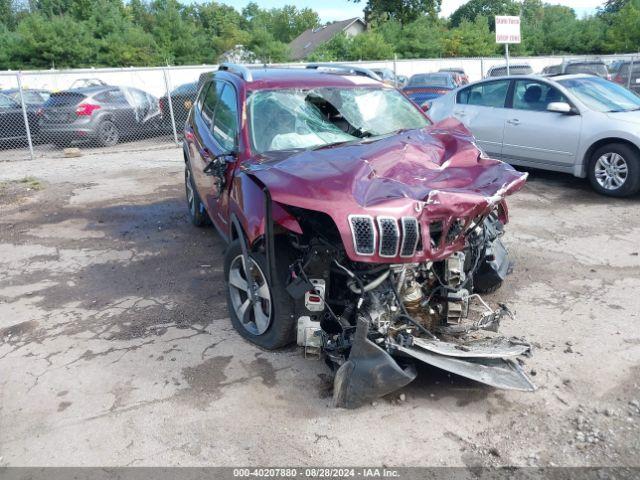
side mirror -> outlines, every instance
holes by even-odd
[[[425,102],[421,105],[421,109],[425,112],[429,112],[428,111],[430,108],[431,104],[428,100],[427,102]]]
[[[550,102],[547,107],[547,111],[552,112],[564,114],[570,114],[575,112],[568,103],[564,102]]]

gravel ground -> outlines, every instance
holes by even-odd
[[[425,366],[416,381],[398,393],[355,411],[329,408],[331,380],[322,361],[304,359],[297,348],[267,353],[245,342],[232,330],[226,309],[222,271],[223,243],[212,229],[199,230],[187,223],[181,152],[175,148],[154,151],[0,162],[0,466],[249,465],[319,465],[468,466],[497,465],[640,466],[640,199],[614,200],[595,195],[583,181],[564,175],[532,171],[531,182],[511,200],[511,221],[506,238],[515,267],[503,289],[487,298],[492,302],[506,301],[518,317],[503,324],[504,334],[524,336],[537,347],[526,367],[539,387],[535,393],[498,391]]]

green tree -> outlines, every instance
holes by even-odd
[[[608,45],[611,52],[635,52],[640,51],[640,0],[631,0],[617,12],[611,14],[610,22],[611,24],[606,36]]]
[[[79,67],[95,65],[97,45],[91,33],[83,22],[78,22],[70,16],[55,16],[49,19],[37,13],[29,16],[20,22],[16,30],[16,41],[14,55],[14,63],[21,68],[28,66],[39,68],[50,68]]]
[[[444,22],[440,20],[427,17],[422,17],[401,28],[390,28],[386,25],[395,26],[400,26],[395,22],[388,22],[382,25],[378,30],[383,36],[389,45],[394,45],[397,54],[402,58],[430,58],[443,56],[445,49],[444,45],[446,33],[446,28]]]
[[[574,10],[568,7],[557,5],[545,5],[541,28],[544,35],[544,41],[545,51],[540,53],[552,54],[573,52],[577,53],[576,34],[577,34],[578,22]]]
[[[382,35],[372,31],[368,31],[352,38],[348,53],[348,60],[377,60],[392,59],[394,55],[393,47],[387,43]]]
[[[405,24],[415,20],[421,16],[426,15],[436,17],[437,13],[439,12],[442,0],[368,0],[364,9],[365,18],[367,22],[386,21],[384,20],[393,19]],[[351,0],[355,3],[359,3],[363,0]]]
[[[477,16],[473,22],[464,19],[459,26],[450,30],[445,40],[445,56],[463,57],[486,56],[492,55],[496,53],[495,35],[489,30],[489,22],[487,18],[483,16]]]
[[[456,27],[461,25],[463,21],[474,22],[476,18],[481,16],[489,19],[489,27],[491,31],[495,31],[495,15],[518,15],[520,12],[520,5],[513,0],[470,0],[454,11],[450,18],[451,26]]]

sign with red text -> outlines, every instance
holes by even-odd
[[[520,16],[495,16],[495,24],[496,42],[500,44],[517,44],[521,43],[520,22]]]

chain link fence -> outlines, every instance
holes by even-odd
[[[186,67],[96,69],[53,71],[0,72],[0,161],[7,161],[41,157],[62,157],[68,147],[79,147],[85,155],[117,151],[135,151],[164,148],[174,148],[180,145],[184,122],[197,94],[198,80],[201,74],[216,69],[215,64]],[[398,75],[409,77],[414,74],[430,72],[445,68],[463,68],[471,82],[484,78],[491,67],[504,65],[504,58],[481,58],[429,59],[367,62],[351,62],[368,68],[387,69]],[[623,55],[619,56],[599,57],[612,67],[611,79],[640,94],[640,56]],[[528,63],[535,72],[581,57],[529,57],[512,59],[512,64]],[[282,67],[299,68],[305,64],[281,64]]]
[[[193,67],[106,69],[24,72],[0,72],[0,159],[6,161],[42,157],[60,157],[70,153],[67,148],[79,148],[86,154],[119,151],[134,151],[175,147],[180,145],[182,128],[197,92],[197,82],[202,73],[216,69],[216,65]]]

